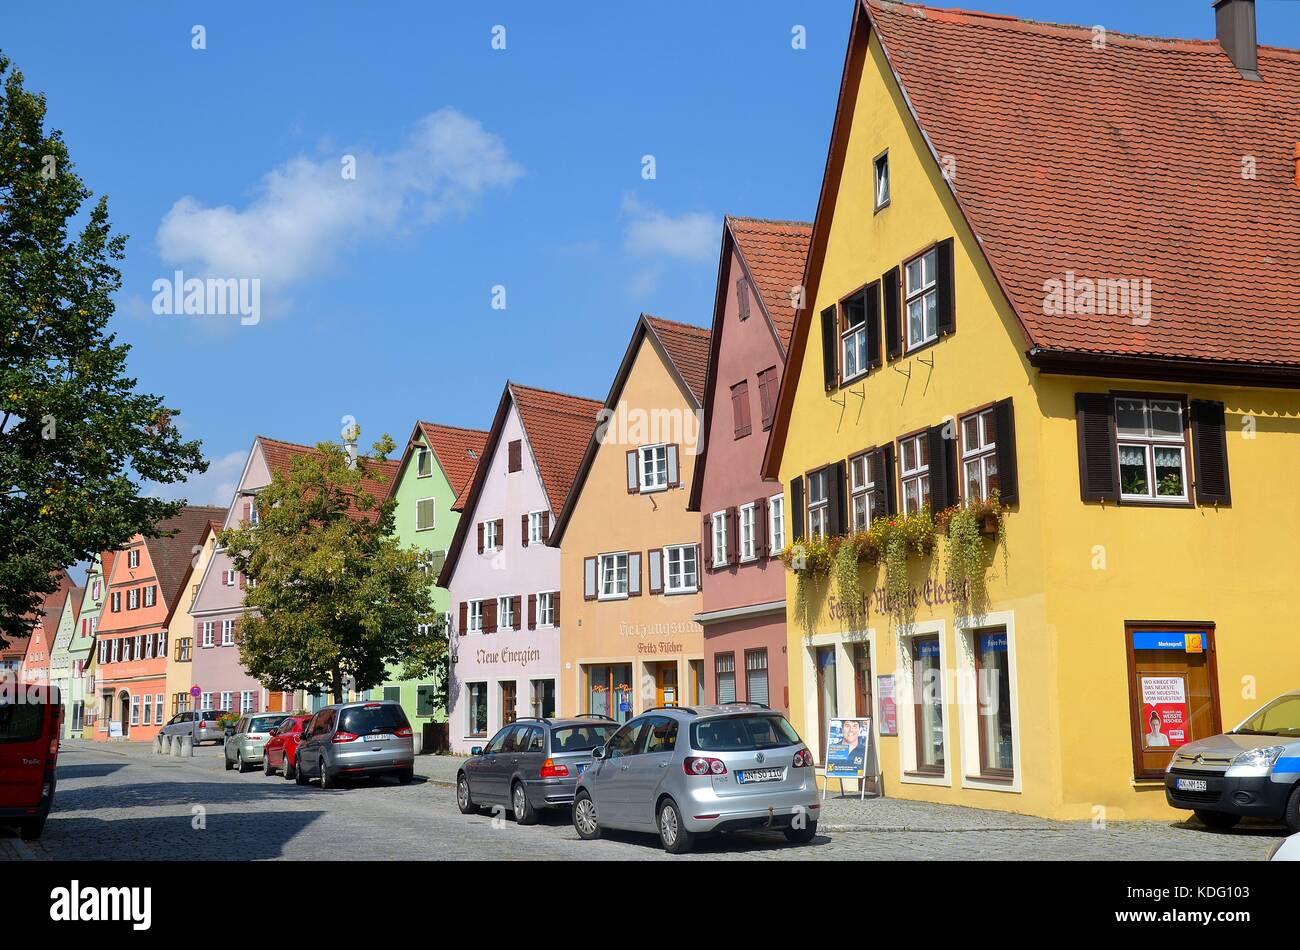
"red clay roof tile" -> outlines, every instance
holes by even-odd
[[[788,351],[795,320],[797,296],[792,303],[792,290],[802,286],[812,227],[812,223],[727,216],[726,220],[757,287],[767,312],[778,332],[782,347]]]
[[[651,327],[679,373],[696,400],[697,407],[703,405],[709,355],[710,332],[709,328],[672,321],[645,314],[646,323]]]
[[[420,421],[418,424],[426,440],[433,450],[454,492],[458,495],[468,489],[489,436],[486,431],[445,425]]]
[[[540,476],[554,512],[560,513],[597,422],[602,403],[595,400],[533,388],[511,383],[510,387],[530,444],[535,455]]]

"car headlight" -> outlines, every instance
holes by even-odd
[[[1286,747],[1280,745],[1247,750],[1240,753],[1232,759],[1226,775],[1269,775],[1274,764]]]

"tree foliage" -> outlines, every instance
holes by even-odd
[[[393,536],[395,497],[377,498],[365,488],[364,479],[383,480],[374,462],[392,452],[393,442],[386,434],[374,447],[374,457],[350,460],[344,445],[322,441],[313,453],[296,456],[286,472],[278,471],[256,498],[258,521],[221,532],[219,540],[248,579],[240,649],[245,669],[272,690],[327,689],[336,701],[342,701],[347,679],[358,692],[385,682],[388,664],[402,664],[418,671],[435,668],[446,639],[431,613],[432,575],[421,568],[418,551],[401,547]],[[419,624],[434,623],[434,631],[419,632]]]
[[[171,422],[178,412],[157,396],[136,391],[137,381],[126,374],[127,347],[108,331],[126,238],[111,233],[106,198],[93,203],[74,237],[75,220],[92,194],[75,172],[60,131],[45,131],[45,97],[25,90],[21,73],[0,53],[0,364],[0,642],[28,634],[31,614],[56,586],[60,569],[122,545],[137,533],[152,535],[159,520],[176,514],[184,503],[141,496],[140,482],[174,483],[207,468],[197,441],[184,442]]]

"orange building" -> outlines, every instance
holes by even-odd
[[[157,538],[134,537],[115,558],[107,582],[107,598],[99,622],[94,695],[98,697],[99,715],[93,738],[102,741],[119,738],[151,741],[166,718],[167,676],[169,659],[168,622],[193,569],[193,565],[210,522],[220,522],[226,513],[224,508],[188,505],[178,516],[159,522]]]

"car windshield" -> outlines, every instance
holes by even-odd
[[[1235,730],[1235,734],[1300,737],[1300,696],[1291,695],[1278,698],[1261,709]]]
[[[25,703],[13,704],[5,703],[0,705],[0,743],[9,743],[30,742],[39,738],[43,721],[45,705],[37,703]]]
[[[604,745],[608,739],[617,730],[617,724],[591,725],[560,727],[552,731],[552,751],[557,752],[576,752],[589,751],[599,745]]]
[[[251,733],[258,733],[267,732],[271,729],[280,725],[284,720],[284,716],[264,716],[251,719],[247,731]]]
[[[409,726],[406,717],[400,706],[393,704],[376,704],[344,709],[339,727],[340,731],[357,735],[369,735],[394,732]]]
[[[713,752],[748,751],[773,748],[796,744],[801,741],[796,731],[780,714],[746,714],[695,721],[691,727],[691,745],[696,750]]]

